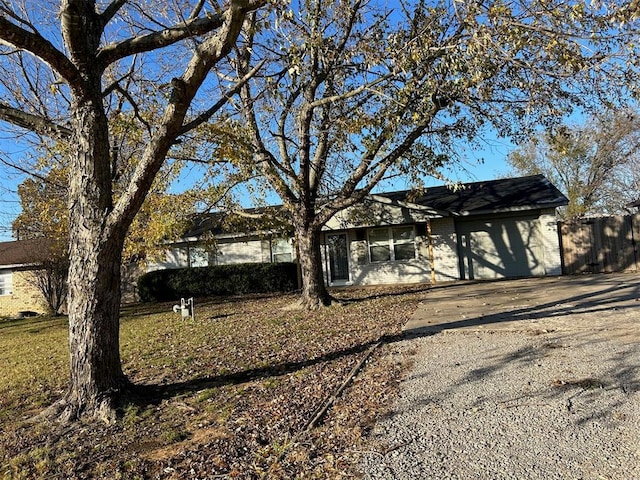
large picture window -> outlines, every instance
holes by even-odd
[[[13,292],[12,275],[12,271],[8,270],[0,270],[0,296],[11,295]]]
[[[391,252],[389,238],[389,231],[388,227],[383,229],[374,229],[369,231],[369,240],[370,258],[371,262],[382,262],[391,260]]]
[[[415,259],[415,235],[413,226],[405,227],[383,228],[371,229],[368,233],[370,260],[372,263],[389,261],[401,261]]]

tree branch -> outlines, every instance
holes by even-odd
[[[0,12],[2,12],[17,22],[26,26],[31,29],[33,33],[38,33],[37,28],[29,21],[23,18],[18,15],[9,7],[7,3],[3,1],[0,5]]]
[[[51,180],[51,179],[46,176],[41,175],[37,173],[32,169],[26,168],[5,159],[0,154],[0,162],[8,167],[16,170],[22,173],[32,177],[36,178],[41,181],[52,185],[65,191],[67,190],[67,186]]]
[[[282,110],[277,123],[278,127],[278,131],[276,139],[283,165],[287,165],[288,167],[287,172],[290,177],[296,177],[291,166],[291,160],[287,146],[288,137],[286,131],[287,117],[294,111],[293,107],[301,92],[301,88],[296,88],[287,99],[283,109]]]
[[[172,83],[172,91],[162,119],[149,142],[131,178],[131,182],[118,200],[107,220],[105,235],[113,234],[113,229],[119,229],[122,235],[126,235],[126,226],[140,208],[150,187],[168,152],[181,130],[189,106],[211,70],[219,60],[228,54],[235,44],[242,28],[246,14],[252,8],[256,9],[263,5],[266,0],[231,0],[229,5],[221,17],[221,27],[215,35],[209,38],[197,48],[181,78],[173,78]]]
[[[139,106],[133,98],[126,89],[117,84],[116,83],[115,90],[119,92],[128,100],[134,111],[134,115],[145,127],[148,133],[151,133],[152,129],[151,125],[141,116]]]
[[[98,61],[105,67],[125,57],[157,49],[171,45],[188,38],[204,34],[220,28],[223,24],[223,16],[219,15],[213,15],[205,18],[198,18],[185,21],[183,25],[177,25],[164,30],[148,34],[127,39],[118,43],[107,45],[101,48],[97,56]]]
[[[310,166],[310,178],[309,182],[311,191],[317,193],[326,168],[326,161],[329,150],[330,109],[328,106],[323,109],[320,120],[320,130],[317,135],[317,142],[315,151]]]
[[[231,89],[224,93],[220,99],[211,107],[197,116],[195,119],[183,125],[178,136],[183,135],[209,120],[216,113],[236,94],[240,91],[243,86],[257,73],[267,60],[263,60],[240,79],[236,83]]]
[[[423,134],[427,129],[432,120],[437,114],[440,108],[435,104],[428,118],[424,120],[405,136],[402,142],[371,167],[370,164],[372,159],[371,155],[368,161],[363,161],[347,180],[335,199],[327,202],[324,209],[318,217],[318,221],[321,225],[330,219],[335,212],[342,210],[355,204],[362,200],[384,177],[389,168],[403,155],[408,151],[411,147]],[[371,172],[375,172],[367,181],[363,188],[355,189],[365,177]],[[378,140],[378,145],[382,146],[386,142]]]
[[[246,85],[241,89],[242,93],[243,114],[248,125],[252,138],[252,143],[255,151],[255,155],[262,168],[263,172],[267,177],[283,200],[286,200],[293,203],[297,201],[297,197],[286,182],[278,173],[279,170],[291,183],[296,183],[296,178],[293,172],[289,172],[278,161],[265,145],[260,132],[254,109],[254,101],[250,94],[248,86]]]
[[[69,59],[60,51],[53,46],[48,40],[36,33],[30,32],[20,27],[9,21],[4,17],[0,15],[0,44],[27,51],[40,59],[46,63],[66,81],[74,91],[85,85],[77,69]]]
[[[107,24],[127,1],[128,0],[115,0],[107,6],[100,16],[103,27],[107,25]]]
[[[0,119],[17,126],[33,132],[37,134],[58,140],[68,140],[72,135],[71,129],[54,123],[47,118],[25,112],[0,102]]]
[[[280,176],[279,171],[290,183],[296,183],[296,178],[294,172],[288,170],[282,165],[277,160],[270,150],[266,146],[262,137],[256,116],[255,107],[255,100],[252,95],[251,90],[248,84],[244,84],[240,90],[240,95],[243,114],[251,135],[251,140],[254,150],[254,154],[264,174],[269,180],[283,200],[293,203],[297,202],[297,197],[285,180]],[[246,72],[251,58],[252,51],[250,45],[238,53],[238,69],[241,73]]]
[[[396,75],[394,72],[390,72],[371,82],[362,85],[345,93],[324,97],[321,98],[309,104],[309,108],[313,109],[330,103],[333,103],[351,98],[367,90],[371,89],[375,86],[391,78]]]
[[[198,0],[198,2],[188,19],[193,20],[197,18],[200,14],[206,2],[206,0]]]

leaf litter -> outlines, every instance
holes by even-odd
[[[379,339],[396,337],[428,290],[426,286],[349,289],[332,292],[341,302],[318,311],[304,312],[285,308],[296,300],[292,295],[253,296],[209,299],[198,302],[196,322],[183,322],[170,312],[170,304],[135,306],[123,310],[121,341],[124,370],[138,388],[120,409],[120,421],[110,427],[85,421],[61,433],[56,427],[21,421],[31,409],[28,392],[15,392],[21,401],[12,401],[14,421],[5,422],[0,429],[1,474],[6,478],[147,478],[151,479],[268,478],[354,478],[362,443],[378,417],[384,414],[405,364],[393,355],[394,345],[389,341],[373,352],[353,381],[337,396],[315,428],[306,429],[314,416]],[[57,392],[66,379],[61,375]]]

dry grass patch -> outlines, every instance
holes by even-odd
[[[6,478],[213,478],[218,475],[234,478],[322,478],[352,475],[358,446],[395,387],[395,379],[402,366],[389,355],[394,344],[386,345],[387,353],[377,351],[316,429],[304,431],[314,412],[341,383],[371,345],[381,337],[397,335],[426,293],[425,287],[392,287],[335,291],[342,303],[313,313],[285,309],[296,299],[292,295],[257,296],[196,302],[196,322],[182,322],[168,304],[127,307],[122,314],[121,340],[124,371],[139,388],[121,404],[119,423],[110,426],[82,423],[64,431],[58,426],[24,422],[61,395],[68,376],[67,361],[66,322],[62,319],[42,319],[0,323],[0,361],[7,372],[0,380],[0,446],[1,474]]]

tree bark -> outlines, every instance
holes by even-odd
[[[91,416],[109,422],[115,420],[115,403],[119,395],[128,382],[121,368],[119,337],[119,314],[121,294],[120,283],[120,267],[122,246],[114,239],[101,240],[99,232],[94,231],[80,241],[77,235],[71,242],[71,253],[69,307],[70,385],[64,403],[63,420],[73,420],[82,415]]]
[[[61,0],[59,9],[60,29],[65,50],[59,50],[28,22],[20,19],[8,5],[0,17],[0,43],[30,53],[50,67],[57,78],[66,83],[71,101],[68,118],[70,125],[62,127],[53,124],[48,116],[24,112],[4,102],[0,102],[0,119],[34,132],[68,142],[70,175],[68,181],[69,239],[68,310],[69,315],[70,385],[65,397],[42,415],[70,421],[82,416],[95,417],[108,421],[115,419],[115,401],[128,383],[121,366],[119,343],[119,313],[121,297],[121,268],[122,250],[127,232],[176,138],[210,118],[227,102],[233,93],[233,88],[201,116],[183,125],[192,102],[213,68],[230,52],[236,43],[247,14],[265,5],[267,0],[231,0],[216,15],[202,11],[202,2],[196,2],[192,13],[172,26],[159,29],[156,21],[149,17],[151,27],[139,26],[129,39],[112,37],[107,25],[128,2],[112,1],[101,14],[94,0]],[[181,75],[172,76],[169,95],[161,120],[151,133],[140,159],[131,173],[131,180],[114,202],[110,152],[110,133],[105,98],[113,93],[112,86],[103,90],[106,70],[125,58],[162,49],[194,37],[192,57],[188,58]],[[121,91],[134,110],[136,101],[127,92]],[[245,82],[258,70],[256,66],[240,83]],[[130,73],[139,68],[143,79],[145,66],[136,66]],[[14,94],[22,99],[19,83]],[[48,101],[43,97],[42,108]]]
[[[322,267],[321,242],[321,228],[314,225],[302,218],[294,220],[295,238],[298,251],[298,260],[301,270],[302,288],[300,300],[300,306],[304,309],[312,310],[331,304],[331,298],[326,288],[324,278]]]
[[[123,387],[128,383],[121,367],[119,340],[119,313],[121,297],[120,266],[125,233],[109,226],[106,220],[113,207],[110,167],[110,155],[107,120],[102,103],[99,78],[95,80],[86,97],[76,100],[73,119],[76,151],[72,156],[69,183],[70,260],[69,273],[69,303],[70,387],[61,405],[63,421],[73,420],[81,416],[92,416],[108,422],[115,420],[115,402]]]

